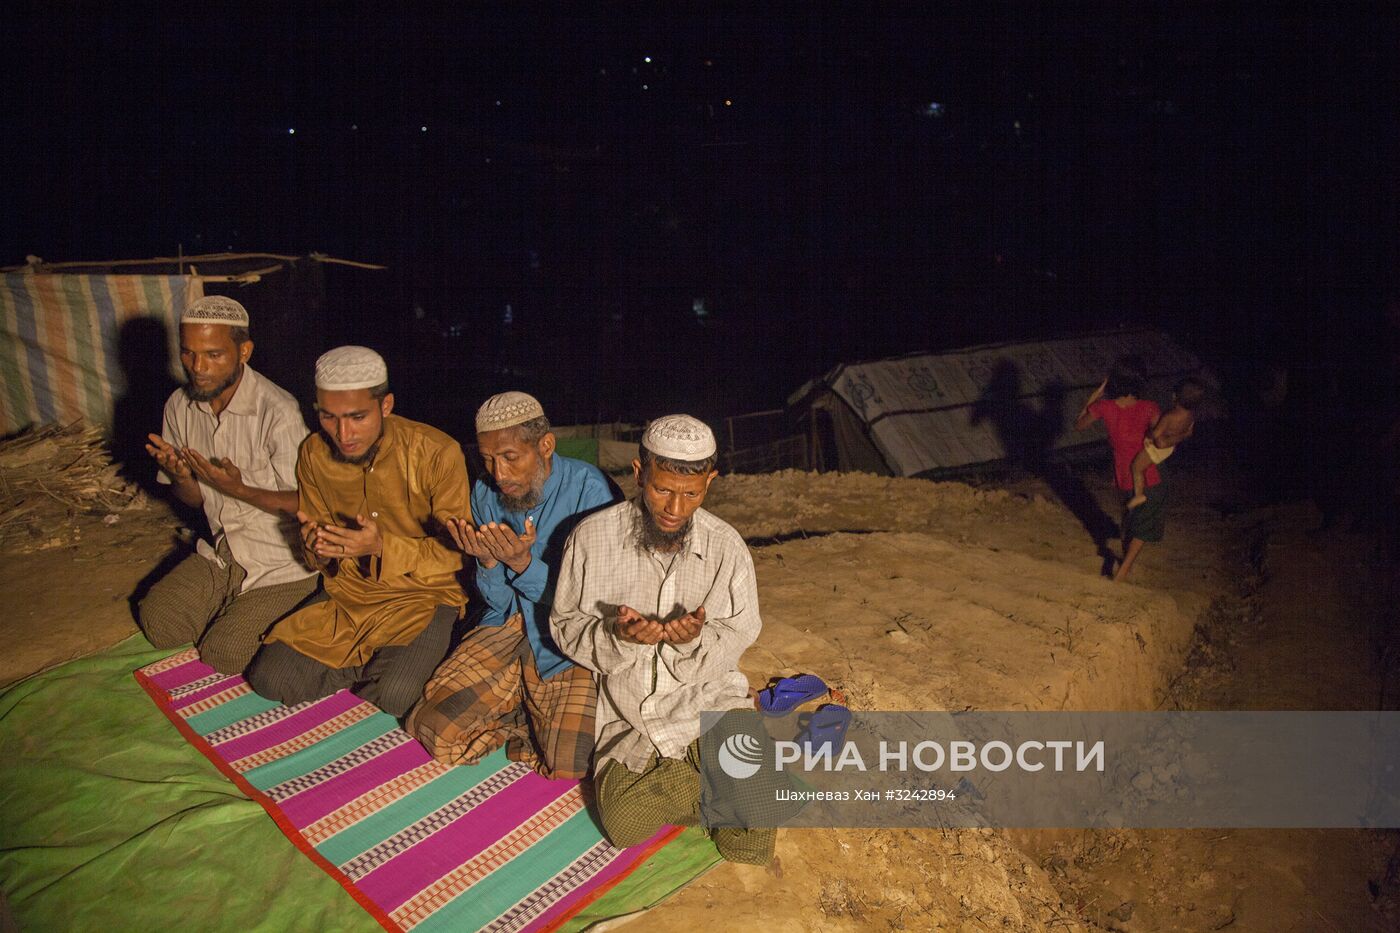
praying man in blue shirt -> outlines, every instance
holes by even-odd
[[[476,478],[471,495],[471,520],[453,519],[448,529],[460,550],[476,559],[476,585],[486,609],[483,618],[427,682],[422,699],[407,718],[406,727],[438,760],[451,764],[472,764],[504,745],[510,759],[528,764],[546,778],[583,778],[589,771],[594,745],[596,689],[592,671],[576,666],[560,652],[550,633],[549,619],[557,573],[566,538],[581,518],[616,501],[614,489],[596,466],[555,453],[556,440],[539,401],[523,392],[507,392],[489,398],[476,413],[477,441],[487,476]]]

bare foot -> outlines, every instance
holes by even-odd
[[[1144,495],[1136,495],[1127,502],[1127,509],[1133,509],[1143,504],[1147,501],[1147,497]]]

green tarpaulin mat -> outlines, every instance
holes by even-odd
[[[0,886],[22,931],[197,929],[203,931],[378,931],[379,925],[333,880],[291,844],[258,803],[248,799],[176,731],[138,685],[131,672],[170,653],[153,650],[139,634],[106,651],[35,676],[0,692]],[[719,860],[713,845],[698,830],[689,830],[570,921],[564,930],[581,930],[598,921],[652,907]]]
[[[587,437],[561,437],[556,440],[556,450],[561,455],[581,460],[594,465],[598,465],[599,446],[597,438]]]

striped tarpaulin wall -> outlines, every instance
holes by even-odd
[[[100,425],[110,425],[114,404],[126,388],[119,360],[119,338],[123,325],[134,318],[151,317],[163,322],[169,335],[172,373],[178,368],[178,320],[186,305],[203,294],[202,281],[194,276],[11,274],[0,275],[0,435],[6,435],[32,424],[67,424],[82,417]]]

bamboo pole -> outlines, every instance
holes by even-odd
[[[226,282],[250,284],[260,281],[262,276],[282,270],[285,266],[279,263],[274,265],[231,275],[220,275],[200,274],[194,271],[193,265],[191,274],[207,282]]]
[[[184,256],[181,248],[177,257],[158,257],[147,259],[101,261],[78,261],[8,266],[0,269],[5,272],[33,272],[42,273],[54,270],[88,267],[121,267],[145,265],[176,264],[178,268],[184,263],[202,263],[228,261],[244,259],[268,259],[283,262],[293,262],[306,257],[268,253],[216,253]],[[386,266],[336,258],[312,252],[309,257],[321,262],[340,264],[371,270],[385,270]]]
[[[326,263],[330,263],[371,270],[384,270],[388,267],[382,265],[365,263],[361,262],[333,257],[323,254],[314,252],[309,255],[315,260]]]

